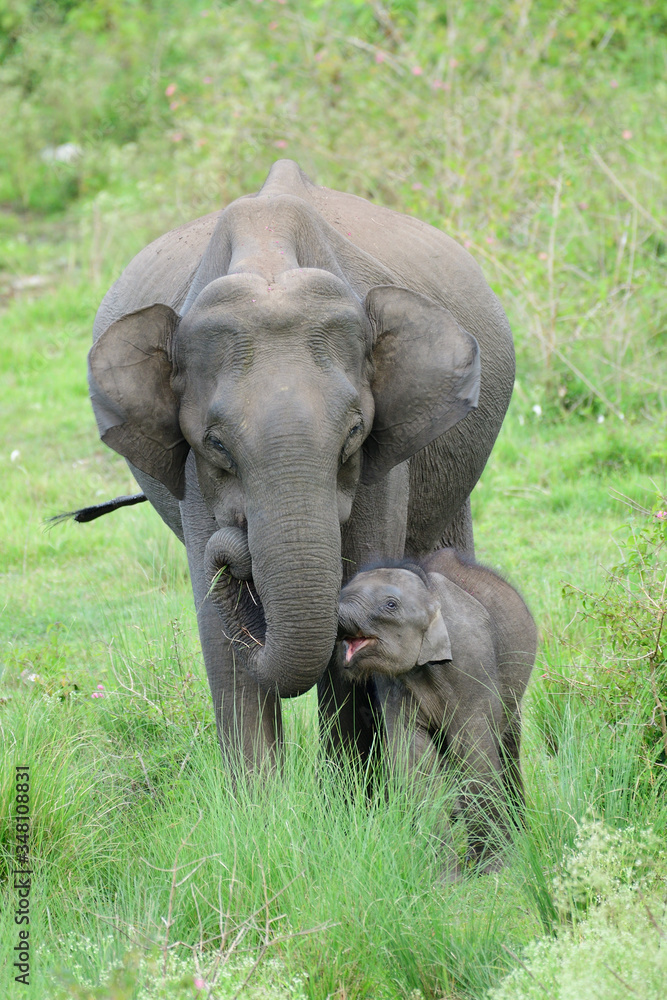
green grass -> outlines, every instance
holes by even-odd
[[[483,998],[659,996],[663,969],[665,855],[647,832],[666,838],[665,637],[665,530],[652,505],[667,493],[665,175],[660,107],[666,97],[666,21],[661,5],[652,2],[475,4],[326,2],[184,4],[122,0],[60,0],[48,5],[10,4],[0,14],[0,113],[4,125],[0,163],[0,425],[1,677],[0,864],[2,871],[0,990],[3,996],[105,998],[206,996],[194,981],[216,982],[213,996],[336,998]],[[258,188],[276,157],[291,156],[318,182],[358,194],[434,223],[468,246],[502,300],[516,333],[518,377],[510,412],[472,501],[478,555],[520,586],[541,628],[540,651],[525,705],[524,765],[529,813],[501,874],[442,884],[434,845],[440,789],[426,802],[395,783],[369,799],[358,776],[333,773],[318,753],[314,693],[285,704],[287,741],[280,775],[231,787],[217,752],[184,551],[146,504],[87,525],[67,524],[45,532],[44,517],[135,489],[123,460],[99,444],[87,393],[85,359],[95,307],[129,258],[159,233]],[[5,878],[14,850],[14,765],[30,763],[32,824],[31,987],[13,981],[16,894]],[[48,159],[43,150],[72,142],[83,152],[69,164]]]

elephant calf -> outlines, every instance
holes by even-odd
[[[409,753],[408,765],[412,774],[440,773],[452,759],[463,765],[467,780],[456,810],[465,816],[468,838],[468,858],[487,871],[496,870],[501,861],[491,847],[493,830],[508,836],[510,815],[505,803],[512,802],[515,814],[524,806],[519,757],[520,735],[520,702],[530,675],[536,652],[536,628],[532,617],[520,595],[498,575],[450,548],[439,550],[421,561],[385,561],[358,573],[341,591],[339,611],[340,656],[343,669],[354,682],[373,681],[383,718],[387,744],[395,761],[403,741],[407,741]],[[450,837],[443,832],[450,875],[458,868]]]

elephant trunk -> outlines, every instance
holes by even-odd
[[[221,610],[229,635],[242,655],[244,668],[262,687],[284,697],[292,697],[305,692],[320,680],[328,664],[336,638],[340,579],[340,528],[333,503],[327,506],[324,516],[303,511],[305,499],[294,512],[294,505],[280,504],[277,514],[275,498],[270,511],[264,506],[254,512],[248,509],[248,534],[238,528],[222,528],[209,539],[205,555],[211,596]]]
[[[282,698],[301,694],[318,682],[326,670],[336,639],[339,591],[341,580],[341,538],[335,498],[322,488],[322,495],[305,487],[300,477],[298,487],[284,484],[277,496],[268,497],[254,510],[248,509],[248,540],[253,559],[253,574],[266,618],[266,640],[263,647],[252,651],[248,667],[259,683],[275,690]]]
[[[233,577],[240,580],[250,580],[252,573],[252,563],[247,540],[247,535],[239,528],[230,527],[217,530],[210,538],[205,551],[205,567],[206,575],[215,590],[218,576],[227,572]]]

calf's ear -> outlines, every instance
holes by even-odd
[[[449,310],[425,296],[401,287],[377,286],[367,293],[364,305],[373,329],[375,373],[372,386],[375,403],[375,416],[372,430],[364,445],[363,481],[369,483],[379,480],[393,467],[416,453],[457,423],[478,403],[480,378],[480,354],[477,339],[463,328]]]
[[[178,402],[171,385],[172,368],[171,345],[179,317],[169,306],[156,304],[124,316],[112,324],[98,339],[90,351],[88,362],[90,395],[102,440],[141,470],[164,484],[177,498],[182,499],[184,492],[184,467],[189,448],[180,429],[178,415]]]
[[[423,639],[417,663],[419,665],[423,665],[429,662],[435,662],[452,659],[452,654],[450,640],[446,626],[439,608],[431,621]]]

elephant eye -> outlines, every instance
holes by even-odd
[[[392,598],[386,600],[385,605],[385,609],[395,611],[398,607],[398,602]]]
[[[348,434],[341,452],[340,459],[341,465],[345,463],[348,459],[357,449],[360,443],[363,432],[363,425],[362,421],[358,421],[351,429]]]
[[[223,468],[231,473],[236,474],[236,464],[222,442],[212,434],[208,434],[206,440],[207,444],[214,450]]]

